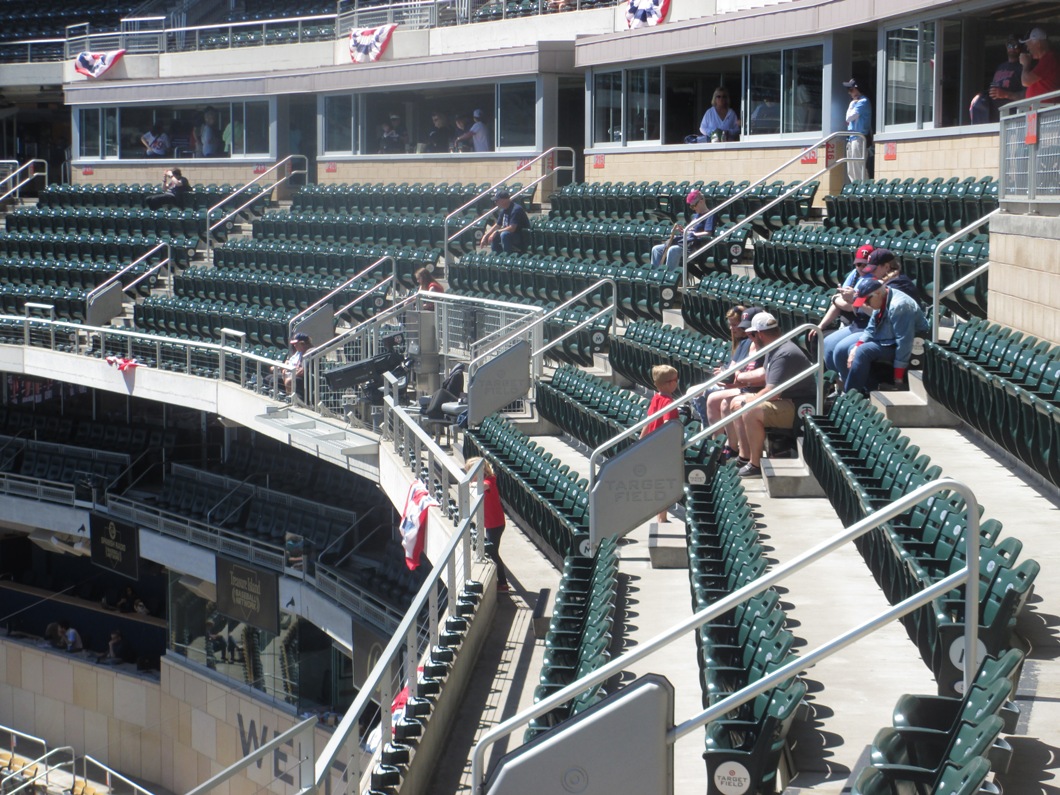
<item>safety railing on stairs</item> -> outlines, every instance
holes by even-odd
[[[293,176],[308,174],[308,159],[306,155],[292,154],[277,163],[242,186],[230,195],[208,209],[206,213],[206,241],[207,251],[213,248],[213,232],[230,224],[231,220],[251,205],[268,197],[271,192],[281,185],[290,181]],[[248,192],[251,188],[286,166],[288,172],[277,179],[260,192],[253,195],[233,210],[229,211],[215,222],[211,223],[214,214],[230,206],[234,199]],[[298,169],[294,168],[295,161],[301,161],[302,167]]]
[[[524,172],[529,172],[537,163],[543,163],[543,173],[529,183],[523,186],[511,196],[512,200],[531,191],[538,185],[559,171],[574,173],[576,153],[571,147],[552,147],[534,158],[522,164],[517,169],[496,182],[460,207],[450,212],[445,218],[443,224],[444,256],[447,269],[452,260],[451,244],[469,229],[484,219],[495,213],[498,208],[494,207],[465,224],[450,236],[449,229],[451,220],[460,216],[464,211],[473,206],[497,189]],[[570,156],[570,164],[557,163],[561,154]]]
[[[968,521],[965,529],[966,563],[962,568],[888,610],[781,666],[769,674],[667,730],[665,737],[642,737],[645,743],[659,742],[671,746],[689,733],[786,681],[864,637],[888,625],[937,597],[965,585],[965,615],[973,617],[979,614],[979,512],[976,497],[967,486],[953,479],[943,478],[924,485],[743,587],[724,597],[648,641],[501,723],[484,735],[474,747],[471,763],[471,793],[477,795],[484,791],[486,753],[492,745],[581,693],[629,669],[636,663],[758,594],[905,512],[932,495],[943,492],[954,492],[966,500]],[[963,663],[965,691],[971,685],[979,663],[978,622],[974,619],[965,622]],[[645,753],[645,758],[661,759],[665,756]]]
[[[688,269],[689,260],[703,255],[763,214],[784,201],[801,189],[803,183],[814,180],[836,167],[854,160],[864,160],[864,154],[861,158],[839,157],[802,181],[786,189],[771,201],[737,223],[713,237],[700,248],[690,253],[688,245],[688,233],[704,226],[708,219],[716,218],[720,211],[730,206],[786,169],[800,160],[807,151],[815,150],[835,140],[866,136],[861,133],[849,131],[840,131],[829,134],[811,146],[801,151],[767,174],[688,224],[682,234],[682,267],[683,275],[682,284],[687,287],[690,283]],[[862,147],[862,152],[866,151],[867,147]]]
[[[288,339],[292,336],[304,320],[322,307],[330,303],[333,298],[358,281],[374,271],[380,269],[385,262],[389,261],[391,265],[391,275],[382,280],[352,301],[335,310],[332,319],[345,313],[369,299],[370,295],[380,300],[379,307],[385,302],[385,293],[395,282],[396,275],[393,271],[397,268],[393,256],[387,255],[377,260],[327,293],[294,316],[288,323]]]
[[[29,761],[19,769],[5,772],[0,778],[0,790],[7,795],[17,795],[22,792],[31,795],[42,790],[48,792],[49,780],[55,777],[55,773],[67,767],[73,772],[74,758],[74,749],[69,745],[48,750],[44,755]],[[34,771],[33,775],[27,776],[25,771]],[[62,757],[57,761],[50,761],[57,756]]]
[[[940,287],[941,275],[941,261],[944,250],[952,243],[972,232],[989,223],[990,219],[1002,211],[998,208],[954,233],[937,244],[933,253],[933,270],[932,283],[934,287],[932,298],[932,341],[937,343],[939,339],[940,309],[942,299],[962,288],[967,284],[973,281],[988,270],[990,264],[989,260],[945,287]]]
[[[161,250],[166,249],[166,256],[137,277],[127,285],[121,286],[119,293],[124,294],[172,263],[172,252],[171,243],[161,241],[135,260],[124,267],[91,290],[85,297],[85,317],[91,325],[103,325],[119,313],[121,300],[109,302],[107,307],[100,313],[95,312],[96,304],[106,295],[111,292],[116,284],[120,285],[123,277],[136,271],[138,267],[147,262]]]
[[[38,177],[44,177],[44,185],[48,186],[48,162],[42,159],[31,159],[19,166],[16,161],[0,161],[0,165],[13,164],[17,167],[0,181],[0,202],[4,201],[14,194],[15,198],[20,198],[20,189]],[[43,170],[37,170],[38,165],[43,166]]]

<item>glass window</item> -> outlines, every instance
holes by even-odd
[[[324,151],[350,153],[354,151],[352,136],[353,124],[353,99],[351,95],[324,96]]]
[[[795,133],[821,130],[822,81],[824,54],[822,46],[813,46],[784,51],[783,75],[781,101],[782,105],[782,131]]]
[[[252,155],[267,155],[270,151],[270,120],[269,103],[265,101],[247,102],[242,105],[245,119],[245,154]],[[240,152],[233,150],[233,154],[240,154]]]
[[[593,91],[593,135],[592,139],[594,143],[622,142],[621,116],[622,112],[622,72],[608,72],[594,74]]]
[[[643,141],[658,141],[660,137],[660,94],[661,71],[658,67],[633,70],[626,72],[627,82],[625,124],[626,142]]]
[[[79,113],[79,156],[86,158],[98,158],[101,154],[101,112],[98,108],[82,109]]]
[[[745,129],[747,133],[754,135],[776,134],[780,132],[780,112],[782,69],[782,55],[779,51],[748,56],[748,67],[749,83],[744,105],[746,109],[744,116]]]
[[[886,36],[886,83],[885,124],[889,126],[933,127],[934,92],[935,22],[927,22],[887,31]]]
[[[536,85],[531,83],[499,84],[498,89],[498,113],[496,125],[499,147],[533,147],[536,140]]]

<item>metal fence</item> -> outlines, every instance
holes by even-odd
[[[1060,98],[1060,90],[1034,98],[1010,103],[1003,108],[1000,124],[1000,177],[999,198],[1000,204],[1013,203],[1024,205],[1060,205],[1060,105],[1055,104]]]

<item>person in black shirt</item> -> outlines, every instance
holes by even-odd
[[[165,171],[163,179],[163,192],[146,197],[145,202],[146,207],[151,210],[157,210],[170,207],[183,208],[185,203],[185,198],[191,189],[188,180],[182,176],[180,169],[175,168]]]
[[[432,127],[427,136],[426,151],[430,153],[445,153],[449,152],[454,133],[447,116],[443,113],[435,111],[432,115]]]

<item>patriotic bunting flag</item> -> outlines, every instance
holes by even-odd
[[[648,26],[654,26],[664,22],[669,10],[670,0],[628,0],[626,15],[628,27],[632,29]]]
[[[111,355],[106,357],[106,362],[113,367],[115,367],[121,372],[138,367],[141,364],[134,358],[128,358],[115,356]]]
[[[400,532],[405,553],[407,567],[411,570],[418,568],[425,543],[428,514],[428,509],[439,505],[438,501],[434,499],[423,482],[417,479],[412,482],[407,498],[400,527]]]
[[[112,67],[126,53],[125,49],[101,53],[81,52],[75,60],[74,67],[76,71],[90,78],[99,78]]]
[[[358,63],[377,61],[383,54],[397,25],[398,24],[389,24],[375,28],[351,30],[350,45],[351,60]]]

